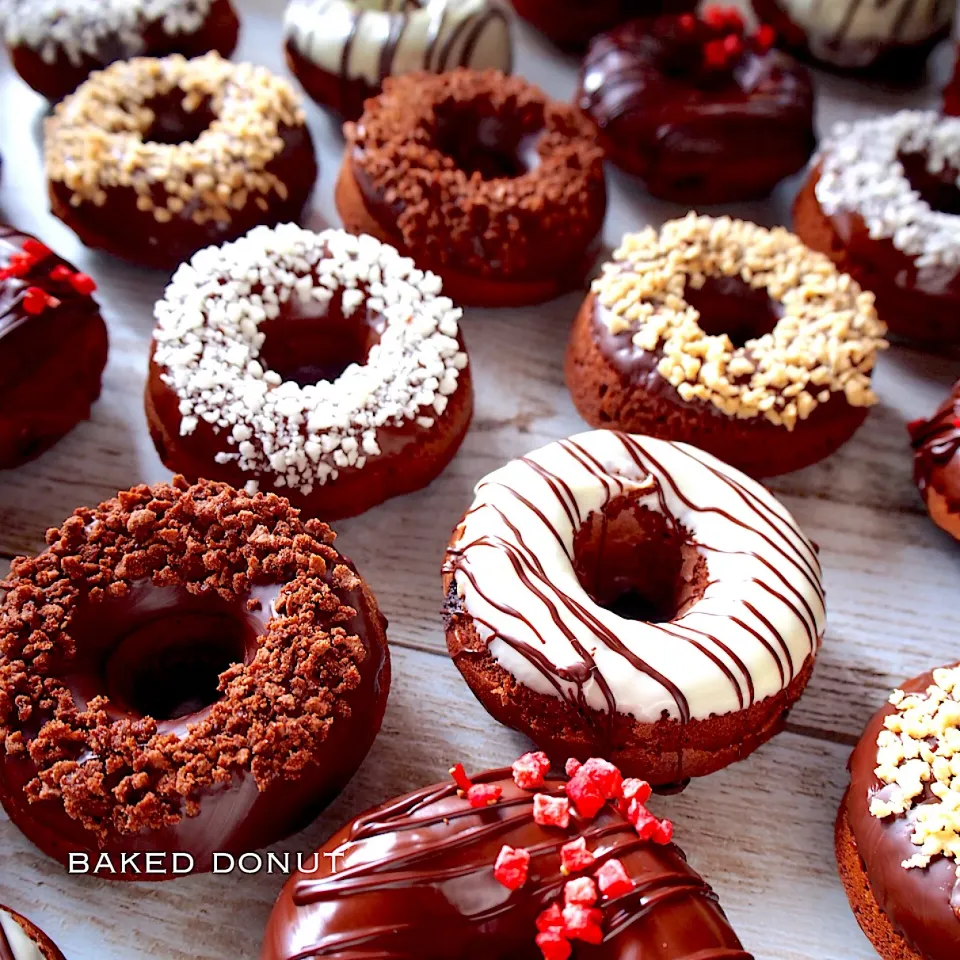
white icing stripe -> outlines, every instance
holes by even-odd
[[[29,938],[16,920],[5,910],[0,907],[0,929],[5,937],[12,953],[13,960],[45,960],[38,946]]]
[[[512,56],[509,24],[503,12],[488,0],[431,0],[423,6],[398,0],[291,0],[285,12],[285,33],[300,54],[328,73],[342,75],[349,80],[363,80],[375,87],[380,85],[385,77],[423,70],[439,72],[458,66],[510,70]]]
[[[818,647],[826,620],[817,552],[783,506],[758,484],[712,456],[687,445],[596,430],[550,444],[493,472],[477,485],[475,501],[447,558],[464,609],[472,616],[493,657],[520,682],[538,692],[558,696],[604,711],[611,707],[652,723],[665,714],[681,720],[737,711],[784,689]],[[705,595],[669,624],[655,624],[623,619],[592,601],[577,578],[571,561],[575,533],[587,518],[623,493],[687,529],[708,567]]]
[[[852,44],[883,43],[893,41],[908,43],[919,43],[933,36],[949,22],[953,12],[953,0],[888,0],[882,3],[875,0],[780,0],[782,6],[793,20],[807,31],[818,55],[825,41],[827,53],[845,42]],[[837,57],[841,55],[839,49],[833,50]]]
[[[934,210],[912,186],[899,159],[902,154],[923,154],[930,173],[938,174],[946,168],[960,171],[960,118],[943,117],[932,111],[902,111],[895,114],[874,119],[837,124],[819,151],[820,174],[816,187],[817,201],[828,216],[849,212],[860,214],[869,229],[871,238],[889,238],[898,250],[912,257],[920,270],[955,269],[960,267],[960,216]],[[941,290],[942,278],[933,275],[930,279],[933,289]]]

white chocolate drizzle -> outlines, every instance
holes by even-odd
[[[6,909],[0,907],[0,959],[5,960],[46,960],[39,947]]]

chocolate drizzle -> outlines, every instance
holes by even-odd
[[[711,888],[689,866],[679,848],[644,842],[610,804],[590,823],[574,817],[569,828],[541,828],[533,822],[533,793],[517,787],[506,769],[475,776],[474,782],[500,784],[504,796],[496,805],[477,810],[457,795],[454,783],[436,784],[395,800],[356,819],[328,842],[323,852],[338,854],[336,870],[325,856],[315,877],[295,876],[285,888],[271,918],[261,957],[265,960],[305,960],[310,957],[343,960],[438,960],[455,957],[465,960],[533,960],[541,955],[535,945],[536,915],[561,897],[566,878],[560,872],[560,846],[581,835],[600,862],[618,857],[637,884],[634,891],[603,903],[604,942],[594,949],[580,944],[576,950],[595,958],[641,956],[646,960],[751,960],[728,925]],[[522,846],[532,854],[528,883],[512,893],[495,880],[492,866],[502,845]],[[541,792],[562,796],[562,783],[551,780]]]
[[[458,538],[449,548],[443,571],[458,587],[463,610],[471,617],[488,645],[498,640],[521,656],[554,693],[582,709],[590,702],[584,685],[593,680],[610,720],[617,711],[637,713],[619,703],[598,660],[598,650],[607,650],[665,690],[681,723],[715,712],[715,705],[691,704],[687,693],[698,685],[679,669],[673,677],[642,657],[647,638],[628,629],[616,630],[594,613],[585,593],[568,589],[569,575],[547,556],[550,542],[558,543],[569,566],[575,566],[573,539],[588,520],[582,505],[602,487],[606,504],[625,500],[645,505],[674,526],[674,535],[685,537],[690,552],[706,561],[707,582],[703,592],[715,600],[729,592],[734,602],[716,610],[714,602],[692,597],[666,622],[646,622],[643,627],[663,635],[663,643],[692,645],[728,681],[741,710],[758,702],[758,686],[765,688],[760,698],[787,686],[818,647],[822,630],[824,597],[816,551],[784,513],[731,472],[695,455],[692,449],[605,430],[602,442],[616,443],[627,459],[622,468],[615,449],[607,448],[609,467],[587,448],[591,434],[553,444],[571,459],[570,472],[561,477],[557,459],[534,454],[517,462],[531,477],[519,472],[494,474],[477,485],[477,502],[465,518]],[[736,539],[718,544],[697,534],[697,526],[710,527],[710,516],[721,518],[725,529],[762,545],[756,549],[738,549]],[[743,511],[694,501],[687,491],[705,488],[706,482],[718,484],[727,504],[731,497]],[[750,572],[731,576],[729,587],[710,577],[711,560],[734,564],[744,557]],[[672,502],[692,518],[693,533],[686,533],[673,515]],[[573,656],[572,664],[556,660],[560,638]],[[695,472],[682,484],[675,474],[688,468],[705,477],[701,485],[694,482]],[[772,661],[776,676],[759,685],[756,677]],[[717,629],[705,628],[699,617],[713,618]],[[508,563],[491,565],[491,551]],[[538,555],[535,540],[549,534]],[[491,523],[480,523],[484,511]],[[793,634],[784,636],[787,621]],[[737,579],[750,586],[738,589]]]
[[[953,388],[950,394],[930,420],[913,421],[908,427],[915,455],[914,464],[914,478],[921,494],[926,495],[929,486],[936,489],[947,501],[952,509],[960,507],[960,434],[960,381]]]

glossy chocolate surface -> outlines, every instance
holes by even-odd
[[[303,960],[307,958],[388,958],[400,960],[540,960],[541,954],[535,943],[537,914],[563,897],[565,878],[560,872],[560,845],[582,835],[600,861],[619,857],[637,888],[603,904],[603,944],[575,943],[576,958],[642,958],[646,960],[750,960],[726,920],[710,887],[694,872],[677,846],[644,842],[610,804],[592,822],[573,818],[568,829],[537,826],[533,821],[533,791],[519,789],[504,769],[473,778],[475,782],[500,784],[504,792],[498,804],[477,810],[457,795],[453,782],[431,786],[390,802],[358,818],[333,837],[319,853],[316,873],[295,875],[285,887],[270,919],[260,960]],[[492,866],[503,844],[528,849],[532,856],[529,879],[514,893],[495,880]],[[543,791],[562,795],[562,783],[549,780]]]
[[[928,960],[955,960],[960,953],[960,886],[957,877],[957,863],[951,859],[939,858],[923,869],[905,869],[901,864],[919,850],[912,842],[912,829],[907,815],[880,820],[869,813],[870,800],[887,789],[874,773],[877,762],[877,739],[886,717],[897,709],[888,702],[871,720],[850,760],[851,784],[847,799],[847,813],[860,856],[869,879],[871,890],[880,908],[911,947]],[[934,681],[932,671],[902,685],[904,692],[922,692]]]
[[[932,487],[945,498],[950,508],[960,510],[960,383],[954,385],[950,395],[930,420],[920,420],[908,425],[914,452],[914,479],[922,495],[927,493],[928,487]]]

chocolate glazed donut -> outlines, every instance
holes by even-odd
[[[602,904],[604,940],[595,945],[577,941],[576,960],[611,960],[641,957],[645,960],[751,960],[727,922],[711,888],[691,869],[679,847],[642,841],[627,821],[608,803],[591,823],[572,819],[568,828],[542,827],[534,823],[533,794],[517,787],[508,770],[493,770],[475,778],[475,782],[501,788],[503,797],[493,805],[476,810],[449,782],[428,787],[384,804],[349,823],[321,849],[315,873],[294,875],[283,890],[270,918],[260,960],[299,960],[303,958],[388,957],[401,960],[542,960],[535,942],[538,914],[562,896],[565,878],[560,871],[562,845],[583,835],[600,863],[617,857],[637,884],[632,891]],[[503,845],[529,849],[532,857],[528,881],[514,892],[497,882],[493,866]],[[562,782],[548,779],[541,789],[551,796],[562,796]]]
[[[930,420],[921,419],[908,424],[914,455],[914,480],[934,522],[956,539],[960,541],[960,381],[953,388],[950,394]]]

